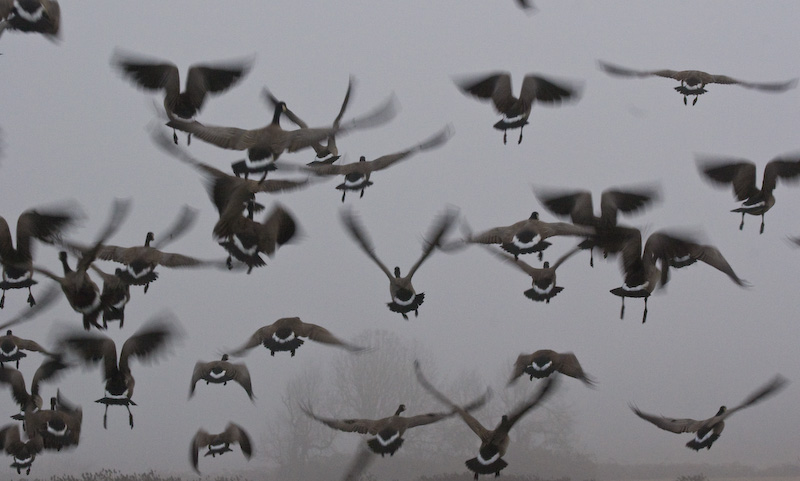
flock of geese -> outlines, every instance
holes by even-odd
[[[136,87],[163,95],[163,122],[174,131],[171,140],[160,126],[151,128],[152,142],[199,173],[219,216],[212,233],[228,257],[209,261],[162,250],[166,245],[189,231],[197,211],[185,207],[162,235],[147,232],[143,245],[109,245],[131,207],[127,201],[115,200],[104,226],[88,246],[64,237],[80,216],[74,208],[31,209],[18,216],[14,238],[6,220],[0,216],[0,260],[3,270],[1,307],[16,300],[6,291],[27,290],[27,307],[2,326],[3,330],[34,317],[63,294],[74,311],[81,316],[84,330],[64,332],[52,350],[8,332],[0,338],[0,384],[8,386],[21,412],[12,417],[23,423],[0,427],[0,446],[12,457],[14,470],[29,473],[37,453],[77,446],[80,440],[82,410],[57,393],[46,410],[39,389],[76,365],[101,366],[104,380],[104,428],[109,406],[125,406],[133,429],[132,399],[135,383],[129,362],[158,357],[177,336],[175,316],[165,312],[144,323],[118,350],[114,340],[97,332],[115,321],[123,328],[125,306],[131,299],[130,286],[143,286],[144,293],[158,277],[157,268],[208,268],[252,272],[298,235],[299,223],[288,209],[276,203],[260,222],[253,217],[267,208],[256,200],[257,194],[308,188],[330,176],[343,176],[341,202],[350,190],[361,195],[373,184],[372,175],[416,154],[442,147],[454,134],[449,125],[413,146],[370,160],[340,165],[336,137],[357,129],[376,128],[390,121],[396,111],[393,98],[362,115],[343,122],[353,86],[352,78],[339,111],[330,125],[312,128],[266,89],[263,98],[274,110],[270,124],[250,129],[201,123],[196,118],[209,94],[220,94],[246,77],[253,59],[191,66],[182,89],[176,65],[117,50],[110,64]],[[546,222],[538,212],[510,225],[489,227],[475,234],[454,208],[434,219],[417,261],[404,271],[381,261],[364,225],[351,207],[341,209],[343,228],[389,280],[389,309],[408,320],[410,312],[417,316],[426,296],[412,285],[413,276],[434,251],[455,252],[477,243],[499,260],[529,275],[532,285],[523,294],[532,301],[548,303],[565,288],[557,284],[556,270],[583,249],[602,251],[604,257],[619,255],[624,275],[623,284],[610,292],[622,298],[622,318],[625,297],[645,299],[642,323],[646,321],[648,296],[668,283],[670,271],[701,261],[725,274],[738,286],[747,286],[716,247],[671,231],[656,231],[643,240],[640,230],[618,223],[618,217],[641,211],[659,198],[656,188],[622,188],[603,191],[599,216],[594,211],[591,191],[536,191],[543,208],[564,221]],[[552,393],[560,381],[556,373],[579,380],[592,388],[597,381],[583,370],[575,354],[544,349],[520,355],[511,368],[510,385],[524,375],[541,380],[527,400],[502,417],[492,430],[484,426],[471,414],[487,402],[489,391],[467,405],[458,405],[429,382],[418,362],[413,365],[419,382],[446,410],[406,417],[403,403],[392,416],[379,419],[338,419],[319,416],[307,401],[300,407],[308,416],[336,430],[371,435],[366,445],[372,453],[393,455],[402,445],[404,431],[458,415],[480,440],[477,455],[464,463],[474,475],[497,475],[508,465],[504,459],[511,428]],[[258,329],[242,346],[217,360],[196,362],[188,395],[193,396],[198,381],[217,384],[237,383],[254,402],[255,398],[247,365],[230,361],[261,345],[271,353],[294,353],[308,340],[359,353],[370,349],[340,339],[326,328],[288,316]],[[510,73],[492,72],[455,80],[465,95],[489,101],[503,118],[493,126],[504,133],[519,128],[518,144],[535,103],[555,104],[578,101],[581,89],[574,84],[530,73],[523,78],[518,97],[513,93]],[[760,189],[756,183],[756,165],[747,160],[705,157],[696,159],[701,175],[718,184],[733,188],[743,228],[745,214],[760,216],[763,233],[765,213],[776,204],[773,192],[779,181],[800,178],[800,157],[779,157],[766,164]],[[788,381],[778,375],[733,408],[722,407],[708,420],[676,419],[648,414],[631,405],[635,414],[666,431],[697,433],[686,445],[693,450],[709,449],[720,436],[727,417],[778,392]],[[694,105],[710,84],[731,84],[776,93],[794,87],[798,81],[755,83],[699,71],[638,71],[599,61],[599,67],[612,76],[663,77],[681,81],[675,90]],[[60,22],[59,4],[53,0],[0,0],[0,34],[6,29],[57,36]],[[253,442],[244,428],[232,422],[218,435],[199,429],[190,443],[190,463],[197,472],[200,450],[213,457],[229,452],[236,443],[248,459],[253,453]],[[196,159],[179,144],[178,130],[187,134],[186,144],[195,139],[221,148],[247,152],[246,160],[232,164],[231,174]],[[574,237],[579,243],[555,261],[535,268],[522,257],[534,253],[540,262],[548,247],[562,237]],[[36,244],[56,246],[64,273],[58,274],[37,265]],[[46,356],[28,385],[18,367],[29,351]],[[316,160],[305,166],[278,161],[283,153],[314,149]],[[359,453],[348,477],[356,476],[374,456]],[[268,179],[272,171],[303,173],[300,179]],[[54,281],[34,296],[35,274]],[[96,261],[119,263],[113,273],[103,271]],[[298,127],[292,130],[280,126],[284,116]],[[457,223],[464,234],[458,240],[450,237]]]

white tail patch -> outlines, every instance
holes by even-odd
[[[529,242],[523,242],[515,235],[512,240],[512,244],[513,244],[520,249],[525,249],[533,247],[537,244],[542,240],[540,235],[536,234]]]
[[[538,287],[536,284],[533,284],[533,289],[537,294],[546,295],[550,293],[553,289],[555,286],[555,282],[550,283],[547,287],[543,288]]]
[[[18,0],[15,0],[14,5],[18,16],[32,23],[39,21],[44,15],[44,8],[41,4],[34,12],[28,12],[20,5]]]
[[[211,371],[209,374],[209,376],[215,379],[219,379],[224,378],[227,374],[228,373],[224,370],[223,370],[219,373],[215,373],[217,372]]]
[[[32,277],[32,272],[26,271],[18,277],[13,277],[9,276],[7,272],[4,269],[3,274],[3,280],[8,282],[15,283],[30,280]]]
[[[19,352],[18,346],[14,345],[11,351],[7,351],[0,349],[1,350],[3,355],[9,357],[13,356]]]
[[[510,117],[506,116],[504,118],[505,122],[509,123],[513,123],[518,122],[524,119],[524,114],[520,114],[520,115],[514,117]]]
[[[154,267],[152,266],[148,266],[144,269],[138,272],[130,266],[129,265],[126,269],[130,276],[136,279],[140,278],[144,276],[153,272]]]
[[[498,452],[493,456],[488,459],[488,460],[483,458],[481,454],[479,453],[476,458],[482,465],[490,465],[496,461],[500,458],[500,453]]]
[[[699,444],[703,443],[710,438],[713,434],[713,429],[709,429],[704,436],[700,437],[699,434],[695,437],[695,442]]]
[[[285,338],[281,338],[276,335],[278,334],[272,334],[272,339],[276,342],[282,344],[292,341],[296,338],[296,334],[292,331],[289,336]]]
[[[637,286],[630,286],[625,283],[621,286],[623,290],[633,292],[646,290],[649,285],[649,281],[647,281],[642,284]]]
[[[256,254],[258,250],[258,246],[255,244],[249,247],[245,247],[242,243],[237,234],[232,236],[232,241],[237,250],[248,256],[252,256]]]
[[[387,439],[385,439],[379,434],[376,438],[382,446],[387,446],[389,445],[399,438],[400,436],[399,432],[394,432],[392,436],[391,436]]]
[[[413,294],[409,299],[404,301],[394,296],[392,296],[393,301],[397,304],[401,306],[405,306],[412,305],[414,302],[416,298],[416,294]]]
[[[62,437],[66,435],[67,431],[67,427],[66,426],[62,429],[58,430],[53,429],[48,423],[47,428],[47,432],[55,436],[57,436]]]
[[[346,188],[352,189],[356,189],[360,188],[366,184],[366,181],[364,176],[360,177],[354,181],[352,181],[346,178],[343,184]]]
[[[548,361],[547,363],[541,366],[540,366],[535,363],[531,363],[529,367],[537,371],[545,371],[550,368],[551,364],[552,366],[552,361]]]
[[[105,397],[112,399],[121,400],[127,400],[128,398],[128,390],[126,389],[123,393],[118,395],[112,394],[109,391],[105,390]]]

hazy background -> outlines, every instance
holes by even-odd
[[[147,294],[134,286],[122,332],[114,324],[107,332],[119,345],[152,315],[171,308],[186,334],[168,359],[153,367],[133,361],[135,429],[129,430],[124,408],[110,407],[107,431],[102,429],[102,382],[99,370],[69,372],[57,386],[85,411],[81,445],[72,452],[43,454],[35,461],[32,476],[103,469],[190,471],[186,451],[197,427],[219,433],[230,419],[246,426],[254,439],[256,455],[247,465],[238,450],[222,458],[200,460],[204,475],[268,465],[264,442],[290,380],[310,370],[328,374],[342,352],[308,342],[294,357],[257,348],[246,357],[257,399],[252,405],[238,386],[199,386],[193,400],[186,400],[193,365],[242,344],[256,328],[288,315],[324,325],[345,340],[379,329],[423,350],[442,387],[462,375],[474,375],[473,396],[490,385],[501,391],[516,355],[544,348],[574,352],[599,383],[595,391],[567,378],[549,404],[572,413],[575,448],[599,461],[626,463],[741,463],[758,466],[797,462],[800,443],[797,382],[773,399],[735,415],[712,450],[696,453],[684,447],[690,436],[664,432],[633,415],[627,403],[667,416],[703,418],[713,415],[721,404],[734,405],[779,371],[792,380],[800,360],[795,302],[800,254],[784,240],[800,233],[796,211],[800,190],[779,183],[763,236],[758,234],[759,218],[749,216],[741,233],[731,190],[712,188],[699,178],[694,153],[729,155],[757,162],[759,184],[764,163],[780,154],[797,151],[798,90],[777,95],[712,84],[694,107],[684,105],[671,79],[615,79],[596,69],[598,59],[640,69],[700,69],[750,81],[780,81],[799,76],[796,2],[694,1],[663,2],[539,0],[537,14],[528,16],[510,0],[370,1],[62,2],[62,43],[7,30],[0,43],[0,122],[4,155],[0,159],[1,214],[15,227],[17,216],[27,208],[74,200],[82,206],[87,218],[70,238],[90,242],[105,220],[113,197],[133,198],[132,213],[110,244],[140,245],[149,229],[159,235],[186,203],[201,210],[193,231],[164,250],[207,258],[223,258],[225,252],[210,237],[217,216],[196,171],[157,150],[145,129],[164,97],[138,91],[108,65],[115,46],[177,63],[183,79],[189,64],[256,55],[252,72],[223,96],[209,98],[199,119],[210,124],[254,128],[267,124],[272,115],[259,96],[265,85],[310,125],[328,125],[337,113],[350,75],[358,80],[345,118],[367,111],[394,91],[403,109],[389,125],[339,138],[347,162],[406,149],[451,122],[456,133],[447,145],[375,174],[363,199],[350,194],[346,202],[359,213],[381,259],[406,271],[419,255],[422,236],[447,204],[456,205],[475,230],[510,224],[540,209],[531,185],[592,189],[596,201],[605,187],[660,181],[663,202],[643,215],[625,220],[648,231],[681,225],[703,230],[752,288],[743,290],[706,264],[675,272],[667,290],[651,297],[647,324],[641,325],[641,301],[629,300],[625,320],[619,320],[620,299],[607,292],[622,283],[618,262],[596,260],[592,270],[583,252],[560,268],[557,279],[566,289],[548,304],[534,303],[522,295],[531,279],[476,247],[454,255],[435,253],[415,276],[415,287],[427,295],[417,317],[406,321],[388,310],[388,280],[345,234],[339,219],[339,178],[260,202],[280,201],[296,215],[305,236],[252,274],[164,269]],[[535,106],[521,146],[514,130],[504,146],[491,105],[461,95],[451,76],[509,70],[516,92],[525,73],[535,72],[583,84],[581,101],[558,108]],[[51,346],[54,325],[80,326],[80,318],[63,299],[48,313],[14,330]],[[224,169],[243,155],[194,140],[188,150],[198,158]],[[26,308],[24,291],[8,291],[1,321]],[[402,399],[411,415],[440,407],[430,396]],[[323,415],[366,416],[348,407],[312,400]],[[40,246],[36,262],[59,270],[56,249]],[[360,436],[338,434],[339,450],[349,457]],[[571,240],[558,239],[544,257],[552,261],[572,246]],[[504,475],[518,474],[523,455],[510,450]],[[29,381],[42,358],[32,353],[20,367]],[[1,388],[0,405],[9,415],[17,411],[7,388]],[[311,150],[281,157],[297,165],[313,159]],[[474,447],[479,442],[460,421],[449,421]],[[487,409],[476,416],[489,426],[499,419]],[[45,399],[56,392],[53,384],[42,389]],[[408,444],[391,461],[402,462]]]

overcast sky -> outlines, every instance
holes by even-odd
[[[132,198],[131,216],[109,243],[138,246],[148,230],[164,231],[185,203],[200,210],[192,232],[165,249],[205,258],[225,257],[210,234],[217,217],[197,172],[154,147],[145,131],[163,97],[139,91],[109,66],[114,47],[175,62],[183,75],[192,63],[256,56],[251,73],[229,92],[208,99],[199,119],[210,124],[254,128],[267,124],[272,115],[259,96],[264,86],[313,127],[329,124],[338,111],[350,74],[357,80],[346,118],[369,110],[394,92],[402,109],[389,125],[339,138],[346,161],[375,157],[410,147],[452,122],[455,134],[448,144],[375,174],[363,198],[350,194],[345,202],[358,212],[384,263],[406,271],[419,255],[422,236],[448,204],[456,205],[474,230],[510,224],[539,209],[544,220],[556,220],[538,205],[531,186],[591,189],[596,198],[607,187],[659,182],[663,201],[647,212],[624,220],[648,232],[681,225],[701,230],[753,287],[744,290],[705,264],[674,272],[670,286],[650,299],[647,324],[641,325],[641,301],[629,300],[624,321],[619,319],[619,298],[607,292],[623,282],[617,261],[596,259],[592,270],[585,252],[569,260],[557,273],[564,290],[548,304],[532,302],[523,295],[531,279],[476,246],[456,254],[435,253],[414,277],[414,286],[427,295],[417,317],[406,321],[388,310],[388,281],[341,228],[339,178],[260,202],[281,201],[296,217],[305,235],[251,274],[163,269],[146,296],[135,286],[122,332],[113,325],[107,333],[120,344],[151,315],[171,308],[187,333],[170,358],[153,367],[133,361],[135,430],[128,430],[125,409],[110,407],[107,432],[102,429],[102,375],[78,369],[64,377],[61,393],[84,407],[82,446],[67,454],[47,453],[37,460],[31,474],[76,473],[110,467],[126,470],[185,469],[188,441],[199,426],[218,433],[230,419],[248,425],[256,434],[288,377],[338,354],[333,348],[307,344],[293,357],[254,350],[248,357],[257,404],[228,390],[199,387],[194,399],[185,401],[192,367],[244,342],[255,329],[286,315],[321,324],[347,340],[368,329],[386,329],[427,346],[444,371],[478,370],[496,388],[506,381],[496,376],[520,354],[544,348],[574,352],[599,383],[595,391],[569,379],[557,397],[574,406],[580,448],[602,460],[630,462],[778,464],[796,462],[800,442],[797,381],[776,397],[732,417],[715,448],[698,454],[684,447],[690,436],[667,433],[637,418],[627,407],[633,401],[644,411],[697,419],[712,416],[721,404],[734,405],[779,371],[793,381],[800,358],[795,291],[800,252],[787,244],[785,236],[800,234],[794,207],[800,202],[800,189],[779,183],[763,236],[756,217],[748,217],[741,232],[731,189],[713,188],[700,178],[693,158],[696,152],[752,159],[760,168],[777,155],[798,151],[798,90],[775,95],[727,85],[711,85],[695,106],[685,106],[669,78],[626,79],[610,77],[596,68],[598,59],[637,69],[698,69],[751,81],[783,81],[800,75],[796,2],[682,1],[669,2],[537,0],[538,13],[528,16],[511,0],[311,1],[242,1],[221,5],[203,1],[62,2],[62,42],[6,30],[0,42],[1,213],[13,226],[24,209],[75,200],[87,216],[71,238],[89,243],[101,226],[115,197]],[[514,130],[504,146],[491,105],[462,95],[451,78],[497,70],[510,71],[515,93],[526,73],[534,72],[582,84],[581,100],[556,108],[535,106],[521,146]],[[15,329],[15,333],[51,344],[50,328],[56,324],[80,326],[80,318],[63,299],[45,315]],[[194,140],[188,151],[223,170],[243,155]],[[9,291],[0,321],[26,307],[23,291]],[[241,455],[203,464],[203,473],[213,474],[242,465]],[[36,262],[59,270],[56,250],[42,245]],[[545,255],[551,262],[573,245],[570,239],[557,239]],[[282,156],[295,165],[313,160],[312,150]],[[29,379],[41,358],[32,353],[20,368]],[[15,408],[7,389],[0,389],[0,408],[9,413]],[[55,386],[44,386],[44,399],[54,394]]]

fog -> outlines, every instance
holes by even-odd
[[[379,330],[423,359],[440,388],[463,402],[492,386],[495,396],[475,417],[492,427],[505,409],[503,389],[517,355],[543,349],[575,352],[585,370],[599,381],[595,390],[566,377],[547,404],[519,422],[535,427],[557,412],[570,420],[569,451],[597,463],[771,467],[797,463],[800,443],[797,381],[773,398],[733,415],[713,449],[696,453],[684,446],[692,435],[667,433],[633,415],[629,402],[650,413],[702,419],[738,403],[778,372],[795,382],[800,334],[794,305],[800,252],[785,240],[800,233],[796,212],[800,188],[780,182],[762,235],[757,217],[748,216],[741,232],[732,189],[715,188],[700,179],[695,153],[746,158],[758,164],[758,183],[767,160],[798,150],[798,89],[775,95],[732,85],[709,85],[695,106],[686,106],[668,78],[613,78],[597,68],[598,59],[638,69],[698,69],[752,81],[781,81],[800,76],[796,20],[800,10],[795,2],[693,1],[664,2],[539,0],[537,13],[528,15],[512,1],[458,0],[388,2],[246,1],[227,3],[138,1],[134,2],[62,2],[62,41],[54,44],[37,35],[6,31],[0,41],[0,192],[3,215],[14,232],[17,215],[29,208],[75,201],[86,216],[66,237],[88,244],[101,228],[114,198],[131,198],[131,213],[109,244],[140,245],[148,231],[163,232],[185,204],[200,210],[192,231],[164,249],[206,259],[225,259],[210,232],[218,217],[198,172],[155,147],[148,130],[164,97],[138,90],[109,65],[115,47],[177,63],[183,79],[190,64],[256,55],[251,72],[229,92],[208,98],[198,119],[209,124],[254,128],[268,124],[273,111],[260,100],[265,86],[311,126],[328,125],[337,113],[351,74],[357,80],[345,119],[365,112],[395,93],[401,108],[390,124],[336,138],[347,163],[412,147],[451,122],[455,133],[448,143],[375,174],[362,199],[352,192],[345,201],[359,216],[384,263],[407,270],[420,254],[424,235],[439,214],[452,204],[475,231],[524,220],[536,209],[547,222],[557,220],[538,203],[532,188],[589,189],[597,207],[602,189],[657,182],[662,200],[644,213],[623,219],[646,233],[682,226],[701,232],[753,286],[744,290],[704,263],[673,272],[669,286],[650,297],[647,323],[641,324],[641,300],[627,299],[625,318],[620,320],[620,299],[607,292],[623,283],[618,260],[579,253],[558,269],[558,281],[566,289],[545,305],[525,298],[531,279],[476,246],[451,254],[434,252],[413,278],[426,301],[408,321],[388,310],[388,280],[342,228],[339,177],[285,194],[259,194],[262,204],[281,203],[295,215],[303,235],[253,272],[163,268],[147,293],[134,286],[123,330],[112,324],[107,332],[119,345],[149,318],[167,309],[176,314],[183,334],[159,364],[133,362],[135,427],[130,430],[124,408],[112,406],[103,430],[101,370],[76,368],[41,390],[45,400],[57,390],[83,408],[83,432],[77,449],[37,456],[30,476],[117,469],[126,472],[154,470],[194,477],[187,457],[190,440],[199,427],[219,433],[230,420],[243,425],[253,438],[254,456],[248,463],[239,451],[199,461],[203,475],[246,473],[278,466],[270,442],[288,408],[283,402],[290,382],[310,373],[321,376],[319,397],[309,400],[324,416],[387,417],[403,402],[411,415],[444,408],[423,391],[388,402],[385,412],[364,413],[335,401],[352,386],[337,384],[337,365],[374,362],[380,350],[358,355],[308,341],[293,356],[255,348],[246,357],[256,398],[252,403],[238,386],[198,385],[193,399],[186,399],[193,366],[242,345],[257,328],[290,315],[322,325],[344,340],[367,339]],[[583,87],[580,100],[557,108],[535,105],[521,145],[512,130],[505,146],[491,105],[461,94],[452,78],[499,70],[510,71],[515,93],[528,72],[569,80]],[[372,470],[411,465],[427,453],[413,443],[446,428],[467,449],[430,468],[470,476],[462,461],[474,455],[480,442],[459,419],[409,431],[405,446],[391,458],[375,460]],[[58,326],[80,327],[80,318],[63,299],[39,317],[14,327],[14,333],[53,347]],[[178,133],[181,146],[198,159],[225,170],[244,153],[224,150]],[[539,473],[513,434],[503,477]],[[340,432],[319,456],[340,455],[344,466],[363,438]],[[27,308],[24,290],[8,291],[0,323]],[[39,244],[35,262],[60,273],[56,248]],[[559,238],[544,254],[552,262],[573,246],[573,239]],[[541,465],[542,476],[583,476],[576,464],[562,469]],[[313,160],[313,150],[282,154],[281,162],[298,165]],[[29,380],[43,358],[32,352],[19,366]],[[18,412],[8,387],[0,387],[0,405],[9,415]],[[394,366],[411,377],[411,356]],[[535,386],[524,378],[518,383],[524,397]],[[38,275],[38,294],[50,281]]]

